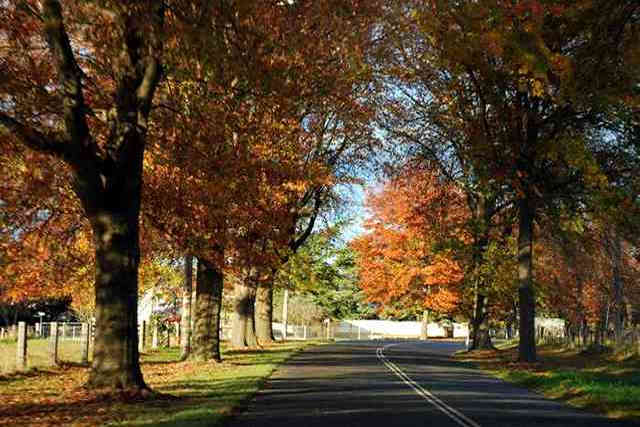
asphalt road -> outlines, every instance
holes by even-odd
[[[505,426],[527,427],[532,426],[638,426],[634,423],[610,420],[546,399],[536,394],[490,377],[451,358],[451,354],[463,346],[458,343],[433,341],[423,342],[395,341],[351,341],[316,347],[299,354],[277,370],[264,387],[232,423],[232,427],[335,426],[392,427],[401,426],[431,426],[454,427]]]

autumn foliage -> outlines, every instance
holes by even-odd
[[[463,278],[463,269],[456,257],[455,247],[465,244],[465,222],[468,215],[462,194],[455,186],[442,182],[436,171],[426,169],[413,171],[390,181],[383,186],[379,192],[368,194],[367,205],[371,215],[365,224],[366,234],[355,240],[352,244],[358,255],[361,285],[370,301],[385,306],[401,309],[427,309],[444,314],[454,312],[458,306],[460,298],[460,285]]]

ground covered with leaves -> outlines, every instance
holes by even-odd
[[[640,420],[640,357],[631,353],[615,353],[607,352],[599,353],[555,346],[542,346],[538,348],[538,363],[529,364],[517,363],[517,346],[510,345],[503,349],[459,353],[456,358],[470,362],[476,366],[500,378],[534,390],[550,398],[614,418],[627,418]]]
[[[203,425],[219,425],[250,398],[279,364],[310,343],[306,342],[275,343],[260,350],[227,351],[223,348],[223,362],[178,362],[179,350],[173,347],[142,355],[142,369],[147,383],[159,393],[158,397],[138,402],[125,402],[81,388],[88,378],[88,368],[70,364],[44,370],[34,369],[27,373],[0,376],[0,425],[27,425],[50,426],[64,425],[81,426],[110,425],[196,426]]]

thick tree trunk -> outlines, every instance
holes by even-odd
[[[248,312],[247,316],[246,327],[246,345],[253,348],[257,347],[258,343],[256,334],[255,311],[256,294],[256,290],[254,286],[248,286],[249,290],[247,305]]]
[[[120,209],[116,211],[101,210],[91,218],[93,230],[96,258],[95,292],[96,296],[96,306],[95,310],[96,324],[92,366],[87,385],[93,388],[107,388],[115,390],[147,390],[139,365],[137,323],[138,277],[139,253],[138,230],[139,205],[134,202],[135,198],[130,196],[124,206],[129,205],[129,209]],[[103,204],[117,205],[124,200],[107,202],[108,198]],[[119,197],[112,193],[103,197]],[[137,195],[139,201],[139,185]]]
[[[11,316],[10,309],[7,307],[3,307],[1,308],[0,309],[0,315],[2,318],[4,322],[7,329],[8,329],[11,324]]]
[[[261,281],[258,286],[256,296],[255,316],[256,324],[256,335],[260,344],[270,343],[274,341],[272,325],[273,317],[273,289],[272,282],[268,281]]]
[[[191,323],[191,308],[192,304],[193,282],[192,278],[193,272],[193,256],[188,254],[185,258],[185,279],[183,289],[182,301],[181,322],[180,328],[181,330],[180,338],[181,356],[181,360],[185,360],[189,357],[191,350],[191,338],[192,334]]]
[[[249,308],[250,294],[248,286],[244,283],[236,283],[235,287],[234,304],[234,309],[232,321],[232,332],[231,343],[232,347],[237,349],[247,347],[247,325],[249,313],[253,311],[253,310]]]
[[[52,66],[56,72],[60,99],[59,110],[63,120],[47,124],[57,129],[56,135],[41,135],[0,111],[0,121],[30,148],[63,160],[72,168],[74,190],[92,227],[95,253],[95,281],[96,325],[93,360],[87,386],[94,388],[107,388],[113,391],[139,392],[147,390],[139,365],[137,325],[137,277],[139,262],[139,226],[143,157],[149,115],[154,94],[161,76],[161,61],[165,6],[160,2],[147,2],[143,4],[125,4],[113,9],[114,19],[122,38],[110,71],[114,79],[113,103],[109,108],[106,138],[99,144],[91,132],[83,91],[85,75],[78,65],[65,25],[60,1],[50,0],[41,2],[42,34],[49,48]]]
[[[207,261],[199,258],[197,265],[195,318],[191,357],[196,360],[207,361],[212,360],[221,361],[220,344],[220,314],[222,305],[223,277],[222,273]]]
[[[526,196],[519,201],[519,221],[518,254],[519,301],[520,311],[519,338],[519,360],[523,362],[536,362],[535,327],[535,299],[532,280],[532,253],[535,210],[530,196]]]
[[[75,171],[74,189],[91,224],[95,251],[95,312],[96,324],[92,364],[87,386],[93,388],[105,388],[113,390],[125,390],[134,393],[148,389],[143,379],[139,364],[137,321],[138,297],[138,270],[140,258],[139,239],[139,222],[142,180],[143,136],[135,132],[121,134],[122,145],[128,147],[128,156],[122,158],[119,169],[111,174],[98,176],[91,161],[79,166]]]
[[[488,317],[486,310],[487,306],[486,297],[479,292],[475,292],[474,305],[474,316],[471,323],[471,337],[469,350],[488,349],[494,348],[491,339],[489,332]]]
[[[476,225],[474,232],[474,241],[472,259],[474,305],[473,310],[473,316],[470,323],[470,343],[469,350],[482,349],[489,349],[493,347],[489,333],[488,320],[488,300],[486,294],[486,285],[480,273],[484,260],[484,256],[489,240],[489,224],[491,220],[490,206],[487,202],[486,197],[482,194],[478,194],[474,209],[474,218]]]
[[[587,319],[583,317],[580,329],[581,340],[583,348],[588,346],[589,333],[590,333],[588,324],[586,320]]]

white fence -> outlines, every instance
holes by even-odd
[[[323,327],[318,325],[294,325],[288,324],[286,338],[289,339],[299,339],[299,340],[323,338]],[[275,339],[282,339],[283,335],[284,325],[281,323],[273,322],[272,326]]]
[[[422,323],[417,321],[366,320],[343,320],[333,323],[331,333],[333,338],[364,339],[401,338],[415,339],[420,338],[421,334]],[[468,332],[468,328],[467,324],[459,323],[444,323],[430,322],[427,327],[427,336],[431,338],[444,338],[448,337],[457,338],[463,338],[467,336]]]
[[[65,322],[63,323],[58,323],[58,339],[61,340],[82,341],[84,338],[82,334],[82,323],[78,322]],[[36,335],[45,338],[49,338],[51,334],[51,322],[43,322],[42,324],[38,323],[35,324],[35,331]]]

